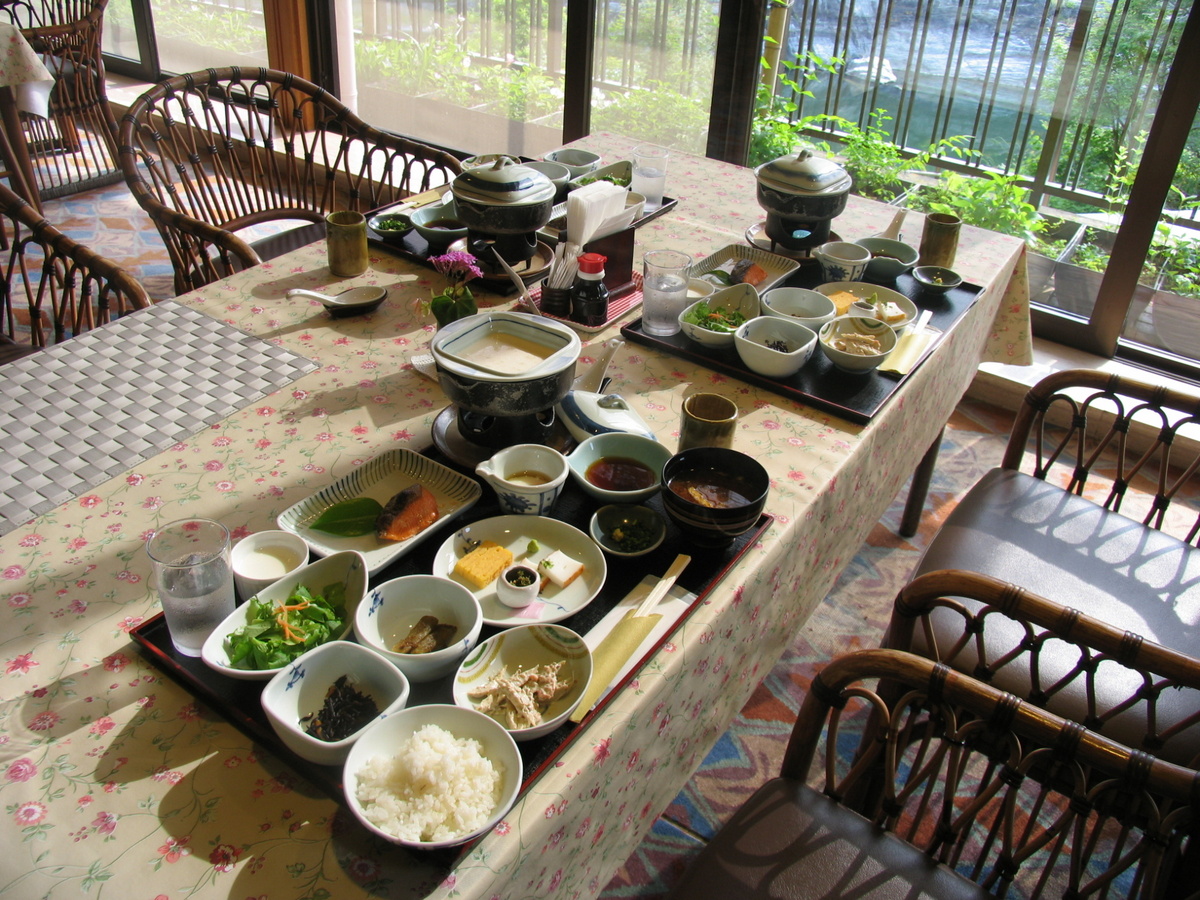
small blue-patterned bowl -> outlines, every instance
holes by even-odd
[[[370,725],[405,707],[410,693],[410,685],[403,673],[376,652],[362,645],[346,641],[334,641],[313,648],[279,671],[265,686],[261,695],[261,704],[274,731],[287,748],[305,760],[321,765],[341,765],[354,743]],[[331,742],[309,735],[304,718],[320,711],[331,687],[344,674],[350,687],[372,698],[379,712],[346,738]]]

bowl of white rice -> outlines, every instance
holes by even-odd
[[[515,742],[502,725],[483,713],[450,705],[423,705],[406,708],[368,727],[349,752],[342,774],[348,806],[369,831],[391,842],[418,849],[434,849],[464,844],[493,828],[514,804],[523,778],[522,762]]]

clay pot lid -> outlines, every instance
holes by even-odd
[[[471,168],[456,176],[452,184],[452,191],[456,197],[489,204],[518,206],[535,205],[553,199],[557,189],[544,173],[520,164],[509,157],[501,156],[490,164]]]
[[[849,192],[853,181],[843,167],[829,158],[817,155],[809,148],[802,148],[794,156],[789,155],[761,165],[755,171],[756,177],[762,186],[787,193],[817,196],[842,194]]]

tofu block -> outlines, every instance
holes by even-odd
[[[584,572],[583,564],[571,558],[560,550],[555,550],[538,563],[538,571],[541,575],[559,588],[565,588]]]

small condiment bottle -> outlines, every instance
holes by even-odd
[[[571,290],[571,320],[588,327],[600,327],[608,320],[608,290],[604,283],[606,257],[597,253],[589,252],[581,254],[578,258],[579,273]]]

